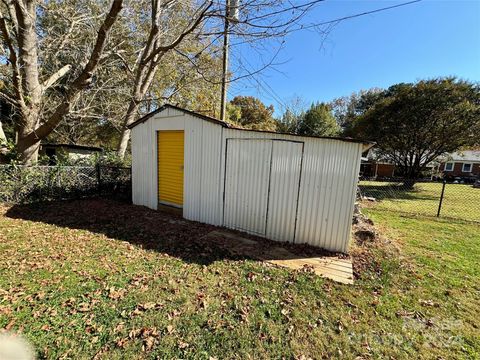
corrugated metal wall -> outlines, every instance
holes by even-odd
[[[224,212],[224,225],[227,227],[248,232],[257,235],[265,236],[267,208],[269,193],[269,176],[270,172],[272,148],[270,140],[263,140],[227,139],[227,151]]]
[[[223,178],[222,173],[222,153],[223,149],[222,142],[222,127],[194,117],[190,115],[185,115],[187,120],[185,124],[185,169],[184,192],[185,193],[183,214],[185,218],[215,225],[222,225],[222,221],[223,187],[220,186]]]
[[[310,141],[305,142],[299,197],[299,203],[297,217],[296,242],[306,243],[334,251],[346,252],[348,248],[355,196],[361,157],[362,144],[332,140]]]
[[[174,109],[168,108],[143,123],[136,126],[132,129],[132,198],[134,204],[146,206],[156,210],[158,206],[158,198],[157,139],[157,132],[161,130],[184,130],[185,135],[184,152],[184,201],[183,214],[185,218],[217,225],[222,225],[222,219],[223,187],[219,187],[223,180],[223,165],[221,165],[223,148],[222,144],[222,127],[197,118]]]
[[[295,237],[295,230],[296,226],[300,178],[304,144],[300,142],[296,142],[272,140],[272,153],[269,196],[266,237],[274,240],[283,241],[293,241]]]
[[[267,237],[275,240],[307,243],[334,251],[347,252],[362,148],[363,144],[332,139],[322,139],[230,129],[173,109],[167,109],[132,129],[132,149],[133,203],[157,209],[156,130],[185,130],[184,218],[216,225],[223,225]]]

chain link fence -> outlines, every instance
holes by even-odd
[[[111,196],[129,201],[131,197],[131,168],[125,167],[105,166],[101,165],[93,166],[37,166],[3,165],[0,168],[0,202],[11,203],[27,203],[88,197],[101,195],[106,196]]]
[[[360,181],[359,186],[359,194],[361,198],[363,206],[378,209],[412,214],[417,215],[434,216],[480,222],[480,189],[471,184],[462,184],[442,182],[417,182],[412,189],[405,186],[401,182],[381,181]]]

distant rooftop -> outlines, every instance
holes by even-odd
[[[455,152],[448,154],[444,157],[443,158],[448,161],[459,161],[480,162],[480,150],[464,150],[466,151],[461,151]]]

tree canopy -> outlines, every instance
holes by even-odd
[[[336,121],[335,117],[333,116],[331,107],[325,103],[314,103],[305,113],[298,125],[297,134],[302,135],[325,136],[335,136],[339,134],[340,128]]]
[[[228,115],[231,122],[245,128],[261,130],[269,130],[273,131],[276,130],[276,123],[273,118],[274,109],[273,105],[267,106],[259,99],[251,96],[236,96],[230,101],[230,105],[227,110]]]
[[[349,135],[376,141],[379,155],[384,159],[393,163],[403,169],[404,175],[410,185],[414,183],[426,166],[443,154],[455,151],[463,147],[478,145],[480,129],[480,85],[455,78],[437,78],[439,79],[423,80],[416,83],[404,83],[395,85],[377,94],[376,101],[366,106],[362,114],[358,115],[352,123]]]

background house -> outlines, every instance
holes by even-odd
[[[43,143],[40,147],[39,155],[48,157],[48,165],[55,165],[59,162],[77,163],[86,162],[92,159],[95,155],[103,152],[103,149],[99,147],[89,146],[70,144],[59,144]]]
[[[405,172],[403,166],[398,166],[387,159],[381,156],[375,148],[371,148],[366,152],[362,154],[362,160],[360,170],[360,177],[365,179],[386,180],[403,178]],[[426,165],[424,170],[422,173],[422,178],[432,178],[438,167],[438,162],[434,161]]]
[[[374,148],[370,148],[367,152],[363,154],[360,170],[360,177],[365,178],[393,178],[395,175],[395,165],[387,161],[381,159],[376,152]]]
[[[466,150],[464,151],[460,151],[448,154],[442,158],[439,169],[442,173],[444,178],[448,180],[458,177],[464,180],[473,180],[480,176],[480,150]]]

